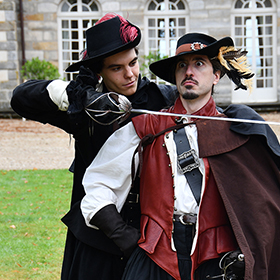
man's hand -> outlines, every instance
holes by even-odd
[[[83,111],[85,107],[84,104],[87,97],[87,92],[88,90],[92,90],[92,92],[98,95],[100,95],[100,93],[96,93],[94,89],[95,89],[95,87],[98,82],[98,76],[95,74],[89,69],[82,66],[81,67],[79,73],[79,74],[76,79],[77,80],[72,80],[69,84],[66,89],[68,97],[69,102],[69,106],[67,112],[69,114],[75,114],[79,113]]]
[[[89,96],[88,98],[88,103],[85,107],[86,111],[91,118],[98,123],[105,125],[109,125],[118,120],[119,123],[125,120],[128,116],[132,107],[130,101],[124,96],[113,92],[109,92],[102,95],[92,101],[91,101]]]

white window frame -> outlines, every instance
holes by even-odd
[[[183,35],[188,32],[189,26],[189,10],[186,1],[181,0],[175,1],[164,0],[160,3],[168,7],[170,3],[173,5],[177,5],[178,2],[182,2],[186,8],[183,10],[178,9],[176,10],[170,10],[165,8],[165,10],[148,10],[150,3],[154,0],[149,0],[146,5],[144,15],[144,31],[145,29],[144,38],[144,53],[146,56],[149,55],[149,52],[154,52],[158,51],[162,56],[166,55],[171,56],[175,55],[177,40]],[[155,40],[158,40],[159,38],[157,34],[158,30],[163,28],[159,28],[157,25],[158,19],[164,19],[165,25],[164,23],[164,31],[167,36],[165,38],[165,45],[162,49],[158,49],[157,42],[154,48],[149,48],[149,34],[150,30],[155,30]],[[175,18],[178,23],[178,18],[184,18],[185,24],[184,28],[185,32],[179,35],[179,27],[178,25],[175,27],[176,33],[175,37],[170,38],[169,33],[169,20]],[[155,20],[156,24],[155,28],[149,27],[149,19]],[[164,82],[157,77],[151,80],[162,83]],[[172,48],[169,46],[172,40],[174,42]]]
[[[235,17],[241,17],[243,26],[244,28],[244,17],[252,17],[252,30],[256,30],[256,18],[260,16],[264,18],[267,16],[272,16],[272,23],[270,26],[264,22],[263,27],[272,27],[272,33],[267,36],[267,38],[265,33],[261,36],[264,42],[263,48],[265,54],[261,57],[257,53],[259,49],[257,44],[258,34],[252,32],[252,36],[247,38],[252,39],[252,48],[248,50],[247,56],[252,68],[253,72],[256,73],[253,79],[253,88],[251,93],[245,91],[240,89],[235,91],[233,86],[232,95],[232,103],[259,104],[265,104],[272,103],[277,101],[277,20],[275,4],[273,0],[271,0],[272,8],[255,8],[255,2],[262,2],[265,0],[251,0],[253,7],[247,8],[235,8],[236,1],[233,2],[231,19],[232,37],[236,43],[236,47],[244,49],[244,38],[243,33],[240,37],[235,35],[235,28],[240,26],[235,24]],[[261,58],[264,60],[269,59],[272,61],[272,67],[258,67],[257,62]],[[263,70],[264,87],[257,87],[258,71]],[[266,74],[266,69],[273,71],[271,80]],[[265,53],[266,48],[271,48],[273,53],[266,56]],[[273,41],[271,45],[267,45],[265,39],[270,37]],[[272,86],[265,86],[266,82],[268,79],[272,82]],[[238,45],[239,39],[242,36],[243,45]]]
[[[78,59],[73,59],[73,53],[79,53],[85,48],[86,42],[85,33],[86,29],[90,28],[102,15],[100,6],[97,1],[91,1],[89,4],[93,2],[97,7],[99,11],[91,11],[90,8],[88,4],[82,3],[82,0],[77,0],[77,2],[72,5],[66,0],[65,0],[59,5],[57,14],[58,36],[58,41],[59,63],[59,72],[62,78],[68,81],[74,79],[77,74],[75,73],[65,73],[64,71],[66,67],[80,60]],[[66,1],[72,7],[77,5],[77,11],[72,11],[62,12],[61,10]],[[78,21],[77,29],[71,29],[71,22]],[[76,39],[71,38],[72,31],[77,31],[78,35]],[[64,43],[62,42],[69,43],[69,51],[65,50],[62,45]],[[69,32],[69,38],[63,38],[62,31]],[[78,49],[72,50],[72,43],[75,41],[78,45]],[[62,25],[63,20],[68,22],[68,27],[64,28]],[[88,21],[87,26],[83,26],[83,22]],[[90,11],[85,11],[85,7],[90,10]],[[68,52],[68,56],[66,59],[67,54]]]

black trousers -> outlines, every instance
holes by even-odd
[[[155,263],[146,255],[145,251],[138,247],[133,253],[128,261],[122,280],[173,280],[175,279]],[[194,226],[188,225],[184,225],[179,222],[174,222],[174,231],[173,238],[177,253],[179,269],[180,272],[181,280],[191,280],[191,271],[192,265],[190,256],[193,238]],[[214,259],[200,266],[200,267],[196,273],[195,278],[197,280],[209,280],[208,276],[214,276],[221,275],[221,271],[219,268],[219,259]]]
[[[110,254],[92,247],[88,245],[83,243],[74,237],[74,235],[68,230],[65,250],[61,276],[61,280],[120,280],[122,276],[126,263],[127,259],[116,255]]]

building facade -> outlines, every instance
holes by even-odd
[[[63,72],[68,65],[79,60],[80,53],[85,47],[85,30],[90,27],[101,17],[106,13],[111,12],[118,13],[140,27],[142,32],[142,40],[140,46],[140,64],[149,53],[164,55],[174,55],[177,38],[188,32],[200,32],[209,34],[217,38],[231,36],[234,40],[237,48],[247,49],[249,61],[255,73],[252,94],[241,90],[235,91],[227,76],[223,78],[216,89],[215,100],[220,105],[225,106],[231,103],[242,103],[250,105],[271,105],[278,106],[280,99],[280,74],[279,67],[280,49],[278,45],[280,38],[280,0],[136,0],[121,0],[117,1],[91,0],[0,0],[0,111],[10,111],[9,104],[13,88],[22,82],[20,71],[22,65],[26,60],[30,60],[34,57],[51,62],[58,67],[62,79],[69,80],[75,78],[75,74],[67,74]],[[147,68],[143,68],[143,73],[149,75]]]

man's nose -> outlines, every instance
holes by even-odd
[[[185,71],[186,76],[192,76],[193,74],[193,69],[191,65],[187,65],[186,68],[186,73]]]
[[[128,78],[133,76],[133,73],[131,68],[130,67],[126,67],[125,70],[125,77],[129,77]]]

